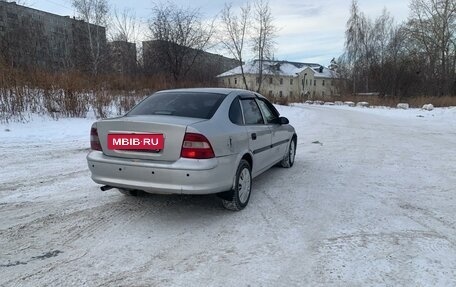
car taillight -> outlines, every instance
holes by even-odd
[[[186,158],[201,159],[205,159],[214,158],[215,156],[214,152],[211,145],[206,137],[200,134],[192,133],[186,133],[183,142],[181,152],[181,157]]]
[[[91,130],[90,135],[90,139],[91,149],[94,150],[102,151],[101,145],[99,139],[97,129],[96,127],[92,127]]]

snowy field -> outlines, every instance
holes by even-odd
[[[90,119],[63,119],[56,121],[38,118],[27,124],[14,123],[0,125],[0,286],[330,286],[456,286],[456,108],[437,109],[433,111],[354,108],[330,106],[296,105],[292,107],[279,107],[281,114],[288,117],[299,133],[296,163],[291,169],[274,168],[254,180],[252,197],[246,210],[235,213],[224,210],[216,196],[179,196],[145,195],[135,198],[126,197],[114,190],[103,192],[91,181],[85,159],[88,149]]]

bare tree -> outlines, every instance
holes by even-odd
[[[254,4],[254,10],[255,18],[254,25],[253,46],[253,50],[256,54],[258,59],[258,83],[257,92],[260,92],[261,87],[263,80],[263,65],[264,61],[272,57],[275,44],[274,38],[275,38],[276,29],[273,23],[273,19],[271,9],[267,0],[257,0]]]
[[[412,0],[410,5],[411,13],[409,24],[409,33],[424,50],[429,57],[433,57],[438,63],[436,67],[430,67],[434,72],[438,81],[438,95],[447,95],[450,91],[449,75],[454,73],[449,68],[453,66],[450,62],[451,54],[455,54],[454,45],[456,34],[455,30],[456,22],[456,1],[452,0]]]
[[[245,49],[250,46],[254,55],[254,65],[258,65],[257,91],[259,92],[263,81],[264,61],[272,57],[275,44],[276,28],[273,23],[272,13],[269,4],[266,0],[258,0],[253,3],[253,10],[250,3],[240,7],[239,13],[233,12],[232,4],[226,4],[221,13],[222,27],[221,32],[222,42],[226,49],[239,63],[241,71],[243,82],[246,89],[250,89],[246,80],[244,68]]]
[[[156,59],[160,61],[164,68],[168,69],[176,81],[187,75],[197,59],[208,46],[211,38],[214,32],[214,21],[207,26],[202,18],[202,15],[198,9],[177,7],[174,3],[156,5],[153,9],[152,17],[149,22],[149,28],[151,33],[152,39],[156,40]]]
[[[121,11],[114,9],[113,15],[112,15],[109,27],[109,37],[111,41],[115,41],[136,42],[138,38],[138,23],[136,15],[134,11],[129,8],[126,8]]]
[[[398,96],[399,87],[402,80],[404,74],[404,70],[402,66],[405,62],[407,58],[407,53],[406,48],[407,44],[406,39],[406,34],[402,25],[400,26],[392,27],[390,31],[389,41],[388,42],[385,49],[387,50],[384,60],[383,67],[383,73],[381,82],[379,84],[380,88],[380,92],[386,95]]]
[[[385,8],[382,13],[375,21],[373,26],[372,37],[373,44],[372,55],[372,61],[375,68],[373,71],[374,72],[372,76],[374,80],[377,84],[376,87],[383,95],[386,91],[385,79],[389,73],[386,67],[386,63],[388,59],[390,51],[395,49],[390,49],[389,44],[391,43],[391,39],[393,35],[393,24],[394,20]]]
[[[332,71],[337,72],[339,64],[338,66],[338,62],[337,62],[335,57],[333,57],[330,62],[330,66],[329,64],[328,69],[330,69]]]
[[[375,39],[373,28],[373,24],[370,18],[366,17],[367,16],[362,15],[360,19],[361,19],[360,24],[360,29],[361,51],[360,55],[361,65],[361,71],[363,71],[361,79],[364,85],[364,92],[370,92],[370,87],[369,85],[370,81],[370,77],[369,72],[372,66],[372,62],[374,51],[374,37]]]
[[[106,26],[108,18],[108,14],[109,10],[107,0],[73,0],[72,4],[78,14],[80,19],[86,22],[87,33],[89,45],[89,50],[91,61],[91,69],[93,74],[97,76],[101,65],[105,56],[106,49],[105,45],[106,41],[105,29],[101,26]]]
[[[350,67],[349,68],[352,72],[352,81],[353,93],[357,92],[356,82],[357,80],[359,66],[359,59],[361,52],[362,31],[361,24],[363,16],[359,10],[357,0],[353,0],[351,6],[350,12],[350,16],[347,22],[347,29],[345,33],[346,39],[345,44],[346,56],[345,58],[347,63]]]
[[[352,92],[356,93],[362,90],[366,92],[369,92],[371,88],[371,76],[370,72],[372,68],[376,63],[378,54],[377,47],[379,35],[378,34],[375,26],[385,22],[386,18],[382,23],[382,17],[387,17],[387,15],[382,15],[375,23],[361,12],[360,13],[357,1],[353,0],[351,6],[350,13],[350,17],[347,22],[346,39],[345,45],[346,51],[346,60],[350,66],[350,69],[352,73]],[[385,9],[384,13],[387,13]]]
[[[241,7],[239,15],[235,14],[232,9],[232,4],[226,4],[221,13],[222,28],[221,35],[221,42],[229,53],[238,61],[240,68],[245,89],[249,89],[244,72],[244,55],[246,43],[248,39],[248,31],[250,28],[251,23],[249,20],[251,7],[248,3]]]
[[[374,22],[359,11],[357,1],[353,0],[350,12],[350,17],[347,23],[345,51],[340,63],[344,76],[352,81],[352,92],[357,93],[362,86],[365,91],[375,91],[385,95],[391,95],[403,98],[422,95],[456,95],[456,0],[410,0],[410,16],[407,22],[397,25],[386,9]]]

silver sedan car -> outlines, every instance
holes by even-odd
[[[273,105],[265,97],[250,91],[237,89],[204,88],[200,89],[179,89],[156,92],[138,104],[124,116],[97,121],[91,127],[91,151],[86,158],[94,182],[102,185],[102,190],[116,188],[124,194],[135,195],[139,190],[151,193],[186,194],[209,194],[216,193],[220,196],[225,207],[232,210],[241,210],[248,204],[251,192],[252,179],[277,164],[287,168],[293,165],[296,151],[297,135],[287,118],[281,117]]]

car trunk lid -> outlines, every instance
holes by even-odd
[[[111,119],[101,121],[97,123],[97,129],[103,153],[109,156],[137,159],[144,159],[160,161],[175,161],[180,158],[182,145],[187,126],[198,122],[205,121],[204,119],[183,117],[178,117],[158,115],[151,115],[149,116],[127,116]],[[164,148],[160,150],[135,150],[131,149],[127,150],[113,149],[108,149],[108,134],[143,134],[162,134],[164,139]]]

